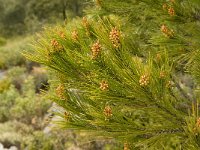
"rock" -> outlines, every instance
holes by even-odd
[[[15,146],[11,146],[10,148],[4,148],[3,144],[1,142],[0,144],[0,150],[17,150],[19,149]]]
[[[0,143],[0,150],[4,150],[4,146]]]
[[[67,149],[69,150],[82,150],[80,148],[75,146],[72,146]]]
[[[11,150],[17,150],[19,149],[15,146],[12,146],[8,149]]]
[[[5,75],[5,71],[1,71],[0,69],[0,79],[3,79]],[[0,148],[0,150],[1,150],[1,149]]]

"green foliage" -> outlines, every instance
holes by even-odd
[[[42,95],[39,95],[35,94],[36,89],[35,80],[33,76],[25,74],[25,68],[15,67],[9,70],[8,69],[5,79],[1,80],[0,81],[2,83],[0,87],[1,91],[0,96],[0,106],[1,110],[0,115],[0,122],[4,122],[8,120],[16,119],[22,122],[29,123],[31,123],[32,118],[36,117],[40,117],[43,116],[50,106],[50,102],[46,101]]]
[[[2,122],[6,121],[11,117],[10,108],[15,104],[15,100],[19,95],[19,94],[16,89],[12,86],[10,86],[10,88],[2,93],[0,95],[0,105],[1,103],[0,108],[0,122]]]
[[[39,149],[44,150],[61,150],[72,149],[91,150],[100,150],[104,149],[107,150],[111,150],[113,149],[118,150],[119,148],[117,144],[110,140],[102,140],[102,139],[98,141],[89,141],[90,139],[92,140],[93,138],[88,134],[82,134],[75,133],[69,130],[67,131],[63,131],[61,132],[56,129],[52,129],[50,133],[48,134],[43,134],[45,133],[41,131],[37,131],[33,132],[33,136],[32,136],[28,138],[24,138],[27,140],[23,140],[22,147],[22,149],[27,148],[31,150]]]
[[[0,37],[0,47],[5,45],[6,43],[6,39],[2,37]]]
[[[0,126],[0,142],[3,143],[8,146],[15,145],[18,147],[20,147],[20,141],[26,140],[30,137],[27,137],[33,132],[33,128],[31,126],[27,126],[26,124],[21,123],[17,121],[9,121],[5,123],[1,123]]]
[[[50,28],[45,30],[36,40],[35,49],[31,52],[23,53],[26,57],[45,65],[54,73],[54,79],[51,83],[51,87],[56,91],[49,95],[50,99],[63,108],[55,112],[61,119],[56,122],[61,128],[67,129],[84,130],[97,133],[97,135],[116,138],[125,144],[123,148],[132,149],[192,149],[197,150],[200,146],[200,140],[199,95],[199,69],[200,63],[199,58],[200,34],[199,30],[200,18],[200,1],[184,1],[178,0],[174,1],[162,0],[129,0],[125,1],[113,0],[97,1],[98,6],[91,10],[88,10],[89,15],[82,20],[78,19],[63,27]],[[183,83],[182,78],[190,77]]]
[[[0,81],[0,93],[4,92],[6,90],[10,87],[10,81],[6,78],[1,80]]]
[[[16,98],[15,100],[15,104],[17,105],[13,105],[11,109],[10,108],[11,117],[22,121],[22,122],[31,123],[32,118],[36,117],[35,116],[39,117],[44,115],[44,113],[48,110],[49,106],[50,106],[48,101],[44,101],[42,97],[43,96],[37,96],[35,93],[35,87],[33,77],[29,76],[25,81],[22,88],[22,94],[21,96]]]
[[[14,67],[10,68],[7,72],[7,77],[10,81],[15,87],[16,89],[21,90],[21,87],[23,83],[25,78],[26,78],[25,69],[26,68],[20,67]]]
[[[33,75],[34,79],[34,83],[36,87],[36,91],[37,93],[40,92],[41,89],[48,89],[48,88],[47,84],[48,85],[47,81],[48,79],[47,72],[44,68],[38,67],[33,67],[31,74]]]
[[[0,47],[0,57],[1,55],[0,64],[0,69],[5,69],[9,68],[13,66],[19,66],[24,65],[26,64],[26,60],[24,58],[21,54],[21,51],[25,49],[29,49],[27,43],[32,38],[26,37],[28,38],[18,39],[12,40],[7,42],[9,43],[4,46]]]
[[[35,0],[9,0],[3,1],[5,0],[0,0],[1,5],[0,8],[0,34],[6,37],[10,37],[18,35],[23,35],[29,33],[34,33],[40,29],[44,24],[49,24],[53,23],[60,22],[68,18],[69,18],[82,15],[83,6],[86,5],[87,0],[50,0],[52,1],[46,0],[39,0],[41,1]]]
[[[34,150],[38,149],[43,150],[53,150],[53,141],[51,141],[50,142],[49,137],[45,136],[42,132],[35,132],[33,137],[35,137],[29,141],[31,143],[29,143],[27,148],[30,150]]]

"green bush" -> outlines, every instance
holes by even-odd
[[[40,131],[36,132],[34,132],[32,138],[30,138],[28,142],[27,140],[25,144],[25,142],[23,143],[23,147],[28,149],[29,150],[54,150],[53,145],[53,140],[51,139],[42,132]]]
[[[38,93],[39,93],[41,89],[47,89],[47,86],[48,82],[47,84],[48,79],[47,72],[46,70],[40,67],[33,67],[31,74],[32,74],[34,78],[34,82],[37,94]]]
[[[22,86],[21,92],[19,96],[15,98],[14,103],[14,104],[9,110],[11,119],[17,119],[28,124],[30,124],[32,123],[32,119],[35,117],[39,118],[43,116],[46,111],[47,113],[48,108],[50,107],[50,103],[49,101],[45,101],[41,95],[39,95],[35,94],[35,89],[34,80],[33,76],[28,76],[25,80]]]
[[[17,121],[7,121],[9,122],[1,123],[0,126],[0,143],[7,146],[8,147],[15,145],[16,146],[20,149],[20,146],[22,141],[27,139],[31,136],[32,136],[33,129],[32,127]]]
[[[27,75],[26,76],[26,71],[24,67],[20,67],[16,66],[18,67],[13,67],[8,70],[7,72],[7,76],[11,82],[15,87],[16,89],[21,90],[22,85]]]
[[[10,80],[7,78],[0,80],[0,93],[4,92],[4,91],[8,90],[8,89],[10,86]]]
[[[13,40],[13,39],[7,42],[9,43],[4,46],[0,47],[0,54],[1,58],[0,63],[0,69],[5,69],[9,68],[13,66],[21,66],[26,64],[26,62],[25,58],[21,55],[21,51],[24,49],[28,49],[27,42],[31,39],[27,38],[21,39],[21,38],[16,40]]]
[[[8,120],[15,120],[15,119],[19,120],[28,124],[32,124],[32,119],[36,117],[40,120],[44,115],[47,111],[50,106],[50,102],[45,100],[44,101],[43,95],[39,95],[35,93],[35,89],[36,87],[35,82],[35,78],[32,76],[25,73],[25,69],[20,67],[13,67],[13,68],[7,71],[7,75],[5,80],[1,80],[0,83],[0,93],[0,122],[4,122]]]
[[[0,122],[4,122],[9,120],[12,115],[10,111],[10,107],[11,109],[15,104],[15,102],[16,98],[20,96],[18,91],[15,89],[13,85],[11,85],[8,90],[6,90],[2,93],[0,93]]]
[[[23,149],[27,148],[29,150],[65,150],[69,149],[94,150],[113,150],[113,149],[117,150],[121,150],[123,148],[110,140],[105,140],[93,141],[91,137],[89,139],[89,135],[87,134],[82,135],[82,136],[78,133],[73,132],[69,130],[68,130],[61,132],[57,130],[53,129],[54,130],[50,130],[49,133],[45,133],[42,131],[37,131],[33,132],[33,134],[30,138],[26,138],[26,140],[23,140],[22,144],[21,144]]]
[[[5,38],[1,37],[0,38],[0,47],[5,45],[7,42]]]

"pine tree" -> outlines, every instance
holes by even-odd
[[[36,38],[36,43],[32,52],[24,52],[25,56],[48,67],[50,72],[54,73],[53,80],[49,83],[54,90],[50,96],[50,99],[59,105],[60,109],[58,115],[61,119],[57,122],[60,127],[93,132],[100,136],[115,138],[122,142],[125,150],[132,149],[182,149],[195,150],[200,149],[200,129],[199,106],[200,60],[199,56],[200,52],[200,0],[96,0],[94,8],[86,11],[87,15],[81,19],[77,19],[70,22],[64,26],[57,26],[54,28],[48,28]]]

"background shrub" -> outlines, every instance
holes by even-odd
[[[6,39],[2,37],[0,37],[0,47],[5,45],[6,43]]]

